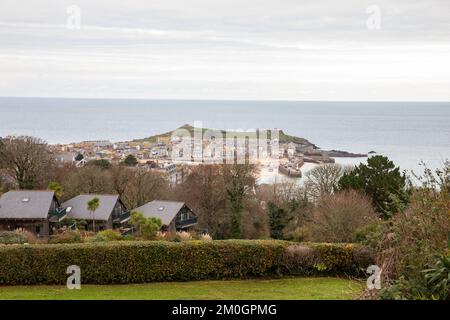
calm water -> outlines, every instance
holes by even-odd
[[[13,134],[20,135],[33,135],[44,139],[51,143],[64,143],[85,140],[107,139],[112,141],[131,140],[169,131],[186,123],[193,124],[194,121],[202,121],[204,127],[231,129],[282,128],[286,133],[304,137],[324,149],[335,149],[366,153],[372,150],[388,156],[404,169],[417,171],[419,162],[424,161],[431,167],[439,167],[444,159],[450,158],[450,102],[443,103],[377,102],[297,102],[255,101],[207,101],[139,100],[76,99],[21,98],[0,98],[0,136]],[[343,163],[356,163],[359,159],[339,159]]]

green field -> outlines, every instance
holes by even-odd
[[[351,299],[357,296],[363,289],[363,283],[341,278],[283,278],[279,279],[216,281],[174,282],[122,285],[82,285],[81,290],[69,290],[64,286],[0,286],[0,299],[23,299],[27,300],[34,299],[104,299],[108,300],[141,299],[149,300],[153,299],[166,300],[193,299],[191,300],[212,299],[216,300],[225,299],[235,300],[242,299],[256,300],[273,299],[311,300],[330,299]]]

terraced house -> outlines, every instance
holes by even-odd
[[[42,237],[49,236],[56,229],[58,225],[66,216],[66,210],[60,204],[53,191],[44,191],[18,190],[16,191],[9,191],[0,197],[0,230],[9,230],[24,229]]]

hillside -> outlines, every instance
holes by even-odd
[[[304,138],[289,135],[284,133],[283,130],[280,130],[279,135],[279,139],[280,143],[289,143],[291,142],[305,146],[313,146],[315,150],[317,147],[311,142]],[[172,134],[175,130],[157,135],[151,136],[146,138],[133,140],[135,142],[148,142],[155,143],[159,140],[165,140],[170,138]],[[193,136],[194,131],[194,127],[190,125],[186,124],[177,129],[184,129],[189,131]],[[248,132],[241,132],[235,131],[237,132],[233,132],[236,136],[240,136],[244,137],[248,135]],[[210,129],[207,128],[203,128],[203,133]],[[221,131],[225,138],[225,130],[221,130]]]

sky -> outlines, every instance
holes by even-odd
[[[35,0],[0,0],[0,96],[47,97],[124,98],[250,100],[342,100],[395,101],[450,101],[450,1],[446,0],[241,0]]]

